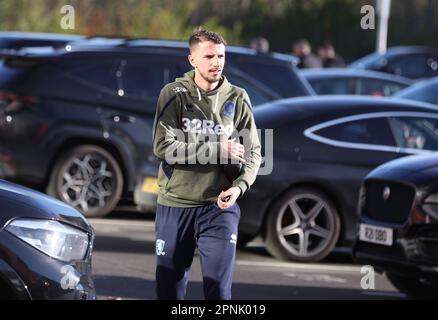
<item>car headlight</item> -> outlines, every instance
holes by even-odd
[[[422,205],[423,210],[428,214],[435,219],[438,219],[438,193],[434,193],[427,196]]]
[[[89,241],[88,234],[82,231],[59,222],[51,220],[23,219],[16,219],[6,226],[6,230],[30,245],[50,256],[57,259],[68,262],[74,260],[79,260],[84,259],[88,248]]]

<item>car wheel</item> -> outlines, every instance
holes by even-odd
[[[340,232],[340,219],[336,208],[327,196],[323,193],[317,190],[310,188],[297,188],[286,193],[275,202],[269,211],[265,231],[265,244],[269,253],[278,258],[285,260],[308,262],[320,261],[328,255],[334,248],[338,240]]]
[[[438,287],[430,285],[426,283],[422,283],[420,279],[412,278],[405,277],[401,275],[393,273],[388,273],[387,271],[386,275],[387,277],[396,289],[414,299],[436,299],[438,291]]]
[[[103,148],[93,145],[83,145],[71,149],[60,156],[53,169],[48,187],[48,193],[54,196],[79,210],[87,217],[103,217],[113,210],[120,198],[123,187],[123,177],[119,164],[112,155]]]

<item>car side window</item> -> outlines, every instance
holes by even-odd
[[[175,73],[176,66],[169,64],[146,60],[147,61],[143,61],[128,60],[122,74],[123,83],[122,83],[124,92],[127,97],[133,97],[143,99],[152,99],[156,101],[163,86],[175,79]]]
[[[396,140],[399,147],[404,148],[422,149],[438,151],[438,119],[419,117],[391,117],[389,120],[390,125]]]
[[[394,146],[396,145],[387,121],[385,118],[368,118],[370,119],[365,119],[347,122],[335,125],[319,130],[315,133],[321,136],[334,140],[346,142],[377,145]]]
[[[390,81],[374,79],[366,79],[357,79],[357,94],[363,95],[384,96],[390,96],[396,92],[408,86],[402,84]]]
[[[308,95],[308,92],[304,91],[302,81],[295,72],[292,65],[283,64],[267,63],[260,61],[251,61],[243,60],[234,61],[229,58],[230,64],[235,66],[240,70],[273,89],[277,92],[283,95],[281,96],[288,97]]]
[[[178,66],[177,76],[182,78],[185,73],[190,71],[194,69],[193,68],[186,59],[185,60],[180,62]]]
[[[226,73],[227,80],[232,84],[240,87],[245,89],[247,92],[251,100],[251,105],[256,106],[265,103],[273,99],[260,90],[248,81],[245,79],[239,76],[232,73]]]
[[[319,95],[342,94],[354,94],[354,79],[349,79],[345,78],[343,79],[329,79],[313,80],[309,80],[310,83],[315,91]]]
[[[117,87],[115,81],[115,74],[118,64],[118,60],[110,60],[108,61],[103,61],[99,62],[95,61],[86,62],[84,61],[80,61],[79,64],[72,65],[67,75],[72,78],[77,79],[86,84],[96,87],[110,89],[113,93]]]

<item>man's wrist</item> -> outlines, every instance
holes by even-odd
[[[239,186],[237,188],[239,191],[238,199],[243,193],[243,191]]]
[[[246,181],[240,180],[239,181],[235,181],[233,184],[233,187],[235,187],[239,188],[240,191],[239,198],[245,193],[248,188],[246,183],[244,182]]]

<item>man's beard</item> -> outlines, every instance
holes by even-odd
[[[203,79],[209,83],[213,83],[217,82],[221,79],[222,73],[222,71],[217,77],[217,78],[213,76],[205,75],[200,72],[199,74],[200,74]]]

